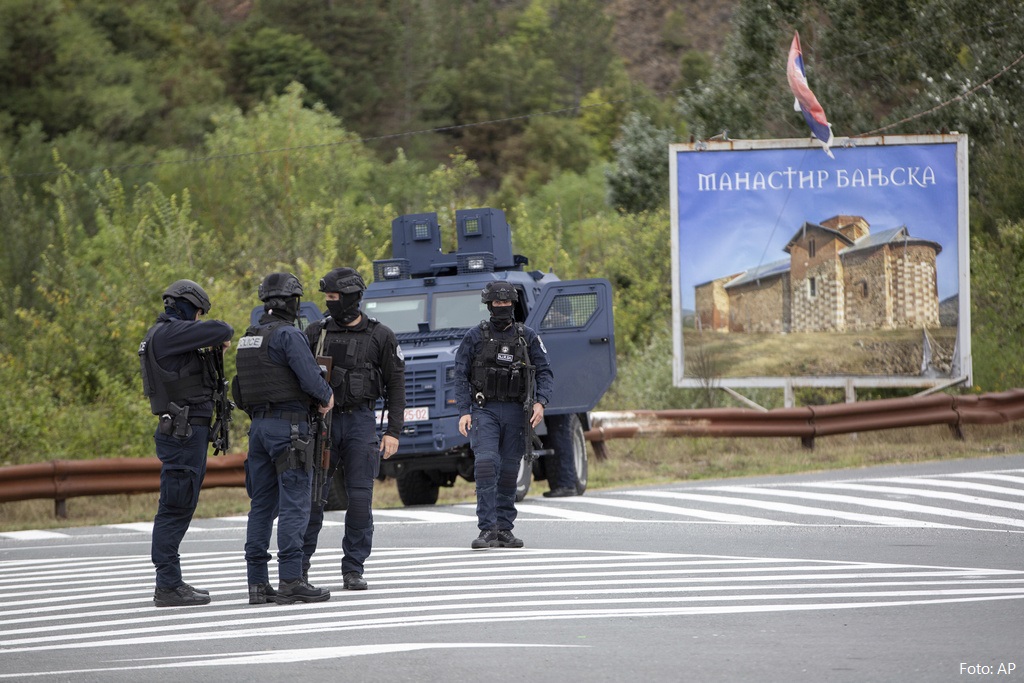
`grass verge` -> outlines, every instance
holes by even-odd
[[[1021,453],[1024,422],[990,426],[967,425],[961,442],[944,425],[817,438],[814,450],[803,449],[797,439],[717,438],[644,438],[607,441],[609,459],[598,462],[590,451],[589,490],[595,490],[693,480],[794,473]],[[0,531],[9,531],[152,521],[159,494],[145,494],[74,498],[67,501],[67,519],[56,519],[53,500],[34,500],[0,504]],[[243,488],[219,488],[203,490],[195,518],[241,515],[248,513],[249,501]],[[474,484],[460,479],[452,488],[441,488],[439,504],[475,502]],[[393,479],[376,483],[374,498],[375,508],[402,507]],[[545,482],[534,482],[530,494],[537,495],[547,489]]]

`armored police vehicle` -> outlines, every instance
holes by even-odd
[[[407,409],[398,453],[382,463],[381,474],[395,478],[400,498],[405,505],[436,504],[440,486],[451,486],[459,476],[473,482],[473,455],[467,438],[459,434],[454,381],[455,353],[467,330],[490,317],[480,293],[487,281],[504,280],[514,285],[520,294],[514,317],[537,331],[547,349],[554,374],[554,392],[545,411],[545,421],[535,429],[541,441],[532,465],[521,466],[516,499],[526,497],[532,479],[544,479],[557,468],[553,443],[571,444],[578,494],[586,489],[588,460],[584,431],[589,428],[589,414],[612,383],[616,373],[611,286],[606,279],[562,281],[555,274],[527,270],[528,258],[513,253],[511,230],[503,211],[491,208],[456,210],[456,251],[443,253],[441,229],[435,212],[400,216],[392,222],[392,258],[374,262],[374,280],[364,293],[362,311],[392,328],[405,356]],[[334,485],[332,499],[344,494],[344,487]],[[556,439],[555,428],[569,432]]]

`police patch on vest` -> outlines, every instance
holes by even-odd
[[[396,355],[398,359],[404,361],[404,355],[400,345],[396,345]]]
[[[502,345],[496,355],[496,361],[503,363],[512,363],[515,357],[510,346],[506,345]]]
[[[261,347],[264,337],[260,335],[253,336],[244,336],[238,340],[236,349],[249,349]]]

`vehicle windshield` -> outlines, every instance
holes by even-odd
[[[422,331],[419,324],[428,322],[427,315],[428,294],[369,299],[363,301],[362,308],[367,315],[376,319],[389,327],[396,333],[412,333]],[[469,328],[488,318],[489,314],[485,304],[481,302],[479,291],[475,289],[449,293],[437,293],[433,295],[433,312],[429,327],[431,331],[454,328]]]
[[[488,318],[489,314],[485,304],[481,300],[480,293],[477,289],[462,292],[434,294],[434,311],[432,329],[437,330],[451,328],[469,328]]]
[[[366,300],[362,304],[362,308],[367,315],[376,319],[397,333],[418,332],[420,323],[426,322],[426,313],[427,295],[420,295],[401,297],[394,297]]]

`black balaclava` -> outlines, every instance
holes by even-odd
[[[362,296],[362,292],[355,292],[351,293],[339,293],[339,300],[331,300],[326,302],[328,310],[332,318],[339,324],[346,325],[357,319],[361,313],[359,306]]]
[[[196,313],[199,309],[189,301],[183,298],[175,298],[173,306],[165,306],[165,312],[169,315],[176,316],[183,320],[196,320]]]
[[[488,302],[487,306],[490,312],[490,323],[496,328],[500,330],[504,330],[513,322],[514,316],[514,306],[494,306],[492,302]]]
[[[285,298],[282,297],[269,299],[264,303],[264,310],[272,314],[289,322],[292,322],[297,319],[300,307],[300,297],[293,296]]]

